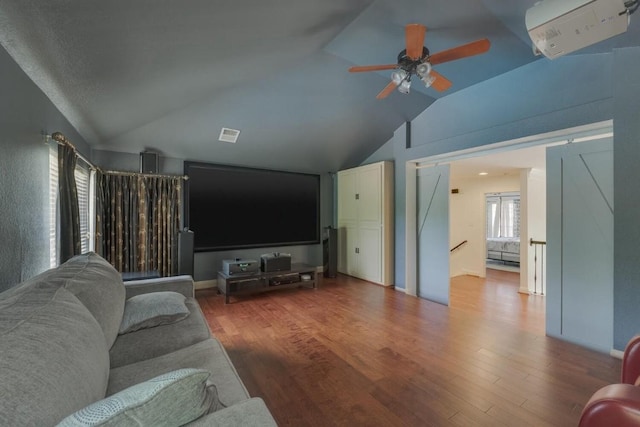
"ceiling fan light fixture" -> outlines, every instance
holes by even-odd
[[[398,89],[399,92],[405,94],[409,94],[411,85],[411,81],[407,79],[405,79],[399,84]]]
[[[444,92],[454,84],[445,77],[431,68],[443,63],[481,54],[487,52],[491,45],[490,41],[486,38],[478,40],[451,48],[432,54],[424,44],[426,31],[426,26],[419,24],[406,24],[405,29],[405,48],[397,54],[397,64],[386,64],[362,66],[353,66],[349,68],[349,72],[360,72],[392,70],[391,81],[377,94],[376,99],[383,99],[390,95],[396,87],[400,93],[408,94],[410,89],[410,80],[414,75],[421,80],[426,87],[432,87],[439,92]],[[640,3],[640,0],[624,0],[628,3]],[[586,2],[589,0],[575,0]],[[548,0],[558,2],[561,0]]]
[[[433,75],[427,74],[421,79],[427,88],[431,86],[434,82],[436,79]]]
[[[407,77],[407,72],[404,70],[399,68],[399,69],[394,70],[391,75],[392,80],[396,86],[400,85]]]
[[[432,66],[431,65],[428,61],[426,61],[417,65],[416,70],[416,72],[420,78],[423,78],[427,76],[431,73]]]

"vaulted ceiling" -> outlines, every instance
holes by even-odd
[[[534,56],[524,23],[525,12],[537,0],[244,0],[224,1],[198,0],[0,0],[0,43],[68,119],[93,149],[134,153],[152,149],[166,156],[182,159],[315,172],[333,171],[357,164],[387,141],[402,123],[413,119],[439,98],[535,61],[549,59]],[[433,53],[486,37],[492,42],[489,53],[436,66],[454,85],[445,94],[414,84],[409,96],[395,92],[382,101],[374,97],[389,81],[389,72],[347,73],[349,66],[393,63],[404,46],[404,25],[415,22],[428,26],[425,44]],[[627,33],[583,50],[580,54],[610,51],[614,47],[637,45],[640,31],[632,24]],[[217,142],[222,126],[241,130],[237,144]]]

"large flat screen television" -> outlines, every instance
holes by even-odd
[[[230,166],[196,162],[185,162],[184,166],[187,177],[185,196],[185,225],[194,232],[194,249],[198,252],[248,248],[316,244],[320,242],[320,175]]]

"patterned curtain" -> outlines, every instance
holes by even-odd
[[[59,146],[58,151],[58,169],[59,177],[58,181],[59,199],[59,229],[58,231],[60,240],[59,263],[63,263],[72,257],[81,253],[80,219],[77,189],[75,178],[75,170],[77,158],[74,148],[70,145],[65,143]]]
[[[135,174],[115,174],[98,171],[96,177],[96,252],[103,256],[120,272],[158,271],[162,276],[174,275],[177,271],[177,237],[180,226],[180,220],[182,197],[182,177],[171,177]]]

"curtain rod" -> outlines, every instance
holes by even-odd
[[[166,178],[180,178],[188,181],[189,177],[185,175],[173,175],[159,174],[147,173],[129,172],[123,171],[103,170],[100,168],[97,169],[104,174],[112,175],[135,176],[151,177]]]
[[[44,135],[47,140],[51,139],[60,145],[67,145],[71,147],[79,158],[89,165],[92,170],[97,170],[104,174],[114,175],[133,176],[155,177],[162,178],[181,178],[184,180],[189,180],[188,176],[156,174],[144,173],[130,172],[120,171],[104,170],[96,166],[80,153],[78,151],[74,145],[67,139],[65,135],[60,132],[55,132],[50,135]]]
[[[50,135],[45,135],[46,140],[51,139],[59,145],[67,145],[72,148],[76,156],[86,163],[92,170],[96,170],[97,168],[95,165],[79,152],[76,148],[65,136],[65,135],[60,132],[55,132]]]

